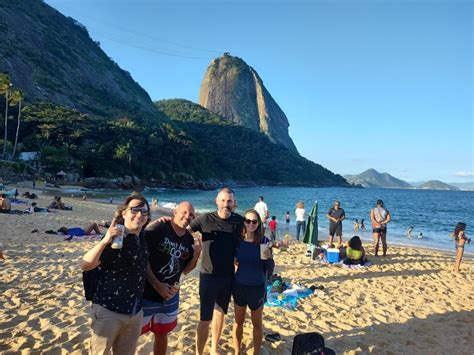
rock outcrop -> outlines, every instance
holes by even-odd
[[[204,107],[237,124],[265,134],[270,140],[296,152],[296,148],[288,132],[289,123],[286,116],[265,87],[262,80],[254,69],[248,65],[240,58],[231,56],[226,53],[221,57],[214,59],[208,67],[200,88],[199,103]]]

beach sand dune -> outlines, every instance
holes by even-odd
[[[276,271],[289,281],[307,286],[322,285],[324,289],[307,298],[300,300],[295,310],[266,307],[264,315],[264,332],[280,332],[283,341],[276,343],[264,342],[262,354],[291,354],[292,338],[299,333],[317,331],[324,335],[327,345],[338,353],[349,354],[378,353],[384,354],[399,353],[421,354],[438,353],[471,354],[473,345],[474,303],[474,264],[471,258],[463,262],[461,274],[454,276],[451,272],[453,256],[440,252],[412,248],[390,247],[386,258],[369,256],[374,265],[369,268],[354,270],[314,262],[304,255],[305,245],[296,242],[288,252],[275,252]],[[0,237],[6,256],[5,261],[0,261],[0,353],[30,354],[35,353],[61,354],[66,353],[87,354],[89,346],[89,303],[84,299],[79,264],[81,257],[95,241],[82,240],[67,242],[60,236],[44,234],[45,230],[58,228],[63,225],[84,227],[89,223],[110,219],[115,209],[113,205],[64,198],[65,203],[73,206],[73,211],[62,211],[29,215],[0,215]],[[173,354],[190,354],[194,352],[195,329],[199,315],[198,274],[196,270],[183,278],[181,290],[181,308],[178,327],[170,336],[169,344]],[[223,353],[231,353],[231,332],[233,311],[231,307],[221,341]],[[137,354],[148,354],[152,352],[152,334],[140,338]],[[244,331],[244,353],[251,353],[251,324],[248,318]],[[39,206],[47,205],[50,197],[40,196]],[[14,205],[14,209],[24,209],[24,205]],[[157,215],[167,212],[161,209]],[[35,228],[40,232],[31,233]]]

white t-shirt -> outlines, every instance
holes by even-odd
[[[268,208],[266,203],[262,201],[259,201],[255,206],[254,208],[257,212],[262,220],[262,221],[266,221],[266,220],[268,217]]]
[[[296,220],[297,221],[304,221],[305,219],[305,215],[306,213],[304,208],[296,208],[295,212]]]

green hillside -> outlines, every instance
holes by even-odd
[[[156,103],[157,107],[175,121],[192,139],[199,151],[200,164],[206,164],[206,171],[225,179],[233,179],[244,182],[253,182],[259,184],[272,184],[324,186],[347,185],[345,179],[287,149],[281,145],[273,143],[264,135],[242,126],[215,124],[220,121],[218,116],[201,106],[185,100],[163,100]]]
[[[28,102],[45,101],[78,109],[83,112],[104,116],[112,116],[133,115],[133,119],[149,117],[153,114],[157,119],[159,115],[146,91],[135,82],[129,73],[123,70],[100,48],[100,44],[91,39],[85,27],[71,17],[66,17],[40,0],[16,0],[14,1],[0,1],[0,72],[8,73],[14,85],[22,89]]]
[[[263,134],[236,126],[196,104],[185,100],[166,100],[153,104],[145,90],[101,50],[100,45],[92,40],[84,27],[72,18],[67,18],[40,0],[0,1],[0,74],[10,79],[14,89],[20,89],[24,94],[17,149],[13,158],[17,160],[20,152],[40,151],[41,175],[52,175],[61,170],[76,174],[81,178],[97,177],[106,178],[111,182],[126,175],[135,176],[149,186],[202,187],[214,187],[224,184],[281,184],[323,186],[347,186],[343,178],[283,147],[273,143]],[[8,109],[6,159],[11,156],[14,149],[19,105],[15,104]],[[4,122],[5,96],[2,92],[0,99],[0,122]],[[0,145],[5,132],[3,123],[0,129]],[[5,89],[9,84],[2,83]]]

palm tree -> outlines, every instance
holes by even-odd
[[[23,97],[23,93],[20,90],[16,89],[11,92],[10,99],[10,106],[14,106],[18,104],[17,128],[16,131],[14,146],[13,151],[11,158],[12,159],[14,158],[16,151],[18,139],[20,124],[21,113]]]
[[[6,102],[5,107],[5,113],[4,130],[5,128],[4,137],[4,144],[3,148],[2,159],[6,158],[5,157],[7,142],[7,138],[8,116],[8,99],[11,83],[10,78],[7,74],[1,73],[0,74],[0,95],[5,95]]]

